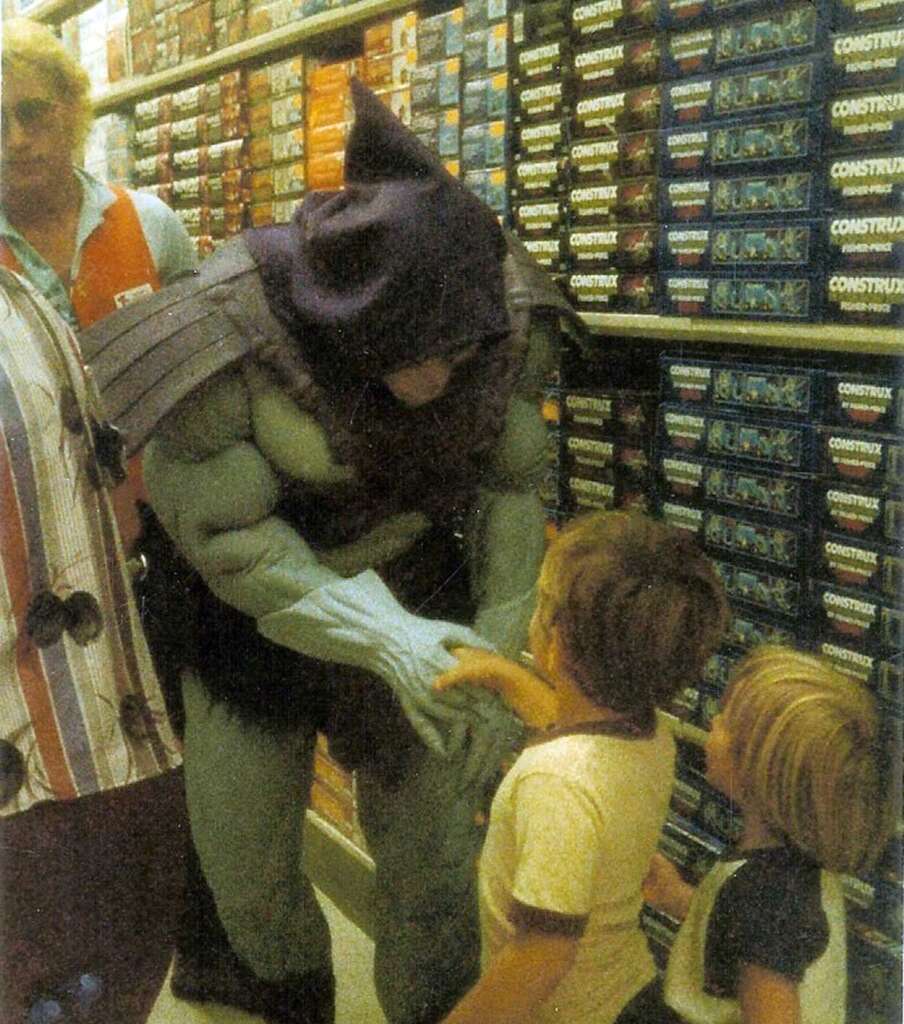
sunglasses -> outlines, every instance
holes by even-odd
[[[27,98],[2,109],[2,119],[0,119],[0,126],[5,128],[9,120],[13,118],[17,121],[22,130],[28,132],[34,132],[42,129],[57,104],[50,100],[38,97],[33,98]]]

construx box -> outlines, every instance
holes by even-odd
[[[775,614],[796,617],[805,610],[806,589],[800,580],[746,564],[720,559],[718,546],[712,546],[713,564],[723,582],[727,594],[731,603],[741,602]],[[711,517],[708,530],[719,538],[725,533],[732,539],[762,547],[768,551],[778,549],[789,552],[795,543],[790,532],[774,527],[768,527],[761,524],[748,524],[751,528],[748,534],[740,526],[726,530],[724,525],[729,517]]]
[[[668,225],[661,228],[659,259],[661,267],[669,269],[751,269],[763,267],[788,267],[805,268],[821,258],[823,250],[823,225],[821,221],[809,220],[772,224],[746,224],[738,227],[721,224]]]
[[[831,158],[828,162],[826,204],[829,209],[834,209],[894,212],[904,210],[904,145],[895,149],[862,155],[854,153]]]
[[[725,317],[762,320],[809,322],[821,320],[824,282],[820,274],[806,274],[802,272],[782,275],[775,272],[771,275],[757,274],[747,277],[729,273],[701,272],[666,272],[661,275],[660,312],[664,315]]]
[[[568,232],[568,248],[573,269],[596,269],[612,267],[624,269],[655,267],[657,252],[658,228],[654,224],[639,225],[574,229]]]
[[[835,534],[822,534],[817,545],[817,562],[821,577],[847,587],[870,592],[899,604],[904,600],[904,556],[901,549]]]
[[[764,16],[764,12],[776,9],[780,4],[762,0],[660,0],[660,9],[659,20],[662,27],[673,33],[717,22],[734,21],[745,15]],[[819,12],[823,20],[827,20],[825,14],[825,4],[820,0],[814,0],[813,5]]]
[[[904,78],[904,25],[891,26],[834,35],[831,40],[831,67],[830,80],[833,91],[840,92],[861,88],[898,85]]]
[[[810,1],[762,10],[755,14],[731,19],[719,18],[711,25],[698,27],[692,31],[669,34],[663,57],[663,77],[670,78],[703,73],[731,66],[807,53],[820,47],[825,39],[825,21],[818,6]]]
[[[665,221],[708,221],[726,218],[738,219],[769,216],[778,217],[805,217],[822,211],[822,175],[818,171],[797,170],[785,173],[745,175],[737,177],[663,180],[660,185],[660,220]]]
[[[893,86],[835,97],[828,105],[828,134],[827,145],[839,151],[859,151],[901,146],[904,141],[904,85],[899,81]]]
[[[572,119],[573,134],[576,139],[596,138],[602,135],[634,131],[658,127],[660,116],[661,90],[658,84],[632,89],[586,96],[575,101]]]
[[[665,177],[689,175],[705,175],[765,169],[780,170],[813,164],[822,152],[823,109],[821,105],[798,110],[721,123],[717,122],[665,130],[659,149],[661,174]]]
[[[566,284],[570,295],[579,309],[589,312],[610,312],[617,311],[628,312],[651,313],[655,311],[656,297],[656,285],[655,276],[648,273],[612,272],[602,273],[573,273],[568,276]]]
[[[814,517],[823,527],[836,532],[843,532],[850,537],[877,541],[888,544],[900,545],[904,536],[904,494],[894,490],[859,487],[837,480],[822,484],[817,491],[814,504]]]
[[[655,82],[659,77],[662,48],[660,38],[654,35],[617,40],[605,40],[579,50],[574,54],[572,66],[575,85],[579,93],[598,92],[604,89],[617,89],[624,86]]]
[[[825,374],[825,402],[823,416],[825,422],[860,429],[868,429],[890,434],[904,429],[904,384],[898,379],[831,371]]]
[[[828,254],[831,265],[852,268],[892,270],[904,270],[904,212],[897,214],[843,214],[830,217],[827,224]]]
[[[652,176],[656,170],[659,132],[655,130],[617,134],[613,136],[573,143],[569,151],[569,172],[572,183],[576,185],[606,184],[624,178]]]
[[[570,206],[573,223],[578,226],[593,224],[603,224],[650,221],[656,218],[657,190],[657,180],[653,178],[623,180],[609,185],[600,185],[572,189],[570,193]]]
[[[867,325],[901,327],[904,323],[904,271],[868,272],[838,270],[829,272],[826,291],[826,318],[840,322],[861,323]]]
[[[904,0],[831,0],[830,23],[834,29],[857,29],[869,25],[884,25],[904,22]]]
[[[817,103],[823,98],[824,82],[824,62],[821,54],[790,61],[775,62],[759,65],[755,69],[735,70],[666,83],[662,86],[663,126],[667,128],[749,114],[759,114],[788,107]]]
[[[899,435],[884,435],[841,428],[824,427],[820,429],[819,439],[822,472],[827,478],[870,488],[895,488],[904,485],[904,441]]]
[[[812,598],[812,614],[819,642],[833,642],[862,651],[897,653],[904,647],[904,613],[890,601],[853,589],[819,582],[814,584]]]
[[[623,36],[639,31],[656,29],[660,20],[660,12],[657,0],[592,0],[588,3],[577,0],[572,4],[571,19],[572,34],[577,41],[609,36]]]

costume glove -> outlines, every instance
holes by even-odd
[[[270,640],[317,659],[355,666],[379,675],[390,686],[419,736],[431,750],[449,757],[466,757],[465,774],[470,782],[483,781],[489,771],[495,771],[504,752],[511,749],[512,716],[494,694],[468,689],[439,694],[432,689],[434,678],[457,662],[448,649],[461,646],[485,647],[489,645],[468,627],[444,621],[420,618],[405,611],[375,572],[370,569],[353,577],[332,581],[315,589],[289,607],[258,618],[258,630]]]

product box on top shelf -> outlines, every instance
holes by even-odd
[[[873,154],[860,155],[854,153],[831,158],[828,162],[826,205],[828,209],[873,212],[899,212],[904,210],[904,145],[897,149]]]
[[[508,16],[509,0],[466,0],[463,6],[464,12],[464,31],[468,32],[487,28],[500,22],[505,22]]]
[[[823,475],[828,479],[870,488],[895,488],[904,486],[904,437],[900,435],[889,435],[851,430],[847,428],[824,427],[819,430],[820,468]]]
[[[847,646],[842,642],[822,640],[816,643],[816,652],[830,661],[836,669],[859,680],[871,689],[885,703],[900,708],[904,699],[904,653],[871,653]]]
[[[410,49],[390,54],[382,54],[365,57],[362,77],[365,83],[374,91],[409,86],[417,61],[416,50]]]
[[[571,14],[572,35],[578,43],[582,44],[589,39],[630,35],[635,32],[656,30],[660,22],[659,0],[592,0],[588,2],[573,0]]]
[[[647,273],[617,272],[602,273],[571,273],[567,279],[567,290],[578,309],[587,312],[617,312],[650,313],[655,312],[656,284],[655,275]]]
[[[904,555],[901,549],[884,545],[874,541],[855,540],[844,535],[821,533],[816,549],[818,573],[822,578],[852,589],[868,591],[884,599],[900,604],[904,602]]]
[[[568,250],[570,254],[572,269],[580,271],[613,268],[629,270],[656,267],[658,227],[652,224],[637,224],[639,225],[604,226],[593,228],[576,228],[567,232]]]
[[[306,175],[308,189],[334,189],[342,187],[344,180],[344,149],[335,152],[313,153],[309,152],[306,158]]]
[[[829,272],[826,289],[826,319],[838,322],[856,323],[871,326],[904,327],[904,269],[886,271],[835,270]]]
[[[624,90],[584,96],[575,102],[572,120],[574,139],[594,139],[602,136],[625,132],[639,131],[658,127],[660,117],[661,87],[657,84]]]
[[[648,177],[655,174],[658,133],[655,129],[644,132],[619,134],[606,138],[574,143],[569,150],[569,169],[571,182],[578,186],[605,184],[624,178],[637,178]]]
[[[778,364],[754,365],[702,359],[695,359],[668,354],[660,356],[660,389],[664,401],[690,403],[713,407],[720,412],[729,411],[757,415],[773,412],[785,418],[800,418],[809,422],[818,417],[822,407],[823,372],[818,369]]]
[[[856,29],[876,25],[892,25],[904,22],[904,0],[830,0],[830,23],[834,29]]]
[[[835,96],[828,104],[826,148],[840,152],[865,152],[887,148],[900,148],[904,141],[904,82],[898,81],[892,86]]]
[[[898,654],[904,647],[904,612],[893,601],[877,597],[865,592],[820,581],[812,585],[811,615],[814,626],[814,638],[816,643],[832,642],[868,653]]]
[[[464,20],[464,8],[457,7],[452,10],[429,17],[420,17],[417,22],[417,41],[416,45],[419,62],[432,63],[451,57],[458,56],[462,53],[464,34],[463,30]]]
[[[245,10],[234,13],[214,20],[213,27],[215,42],[214,48],[218,50],[241,43],[248,37],[247,16]]]
[[[701,272],[666,272],[661,275],[660,311],[662,315],[723,317],[756,320],[800,322],[818,322],[822,319],[824,278],[820,273],[793,272],[785,275],[775,271],[770,275],[741,276],[734,273]]]
[[[904,493],[879,489],[863,488],[835,480],[822,483],[815,494],[814,518],[825,529],[842,533],[853,538],[874,541],[885,544],[900,546],[904,543]]]
[[[506,120],[509,112],[509,95],[508,90],[509,76],[507,72],[500,72],[493,75],[465,81],[462,88],[460,111],[463,124],[471,124],[497,120]]]
[[[759,115],[754,118],[704,124],[664,130],[660,151],[660,170],[664,177],[716,174],[755,170],[781,170],[812,165],[821,156],[824,115],[823,106],[819,105],[792,111]]]
[[[840,93],[856,89],[895,85],[904,80],[904,24],[836,34],[832,37],[830,47],[831,59],[830,86],[833,92]]]
[[[825,405],[823,415],[825,422],[860,429],[869,429],[889,433],[904,430],[904,383],[898,378],[867,375],[837,371],[825,371]]]
[[[583,46],[573,56],[573,70],[576,89],[582,95],[607,90],[652,83],[659,81],[662,50],[662,42],[659,35],[646,35],[619,40],[600,40],[590,46]]]
[[[734,413],[727,415],[711,410],[698,411],[685,405],[664,404],[660,407],[658,433],[660,450],[702,456],[715,459],[730,459],[733,466],[753,466],[757,472],[778,470],[799,473],[813,473],[816,463],[816,447],[813,427],[806,423],[775,419],[738,418]]]
[[[668,82],[662,85],[663,127],[667,128],[745,115],[757,115],[794,106],[804,106],[822,101],[824,94],[824,59],[822,54],[769,63],[746,69],[736,69],[688,79]]]
[[[539,264],[554,274],[564,273],[567,256],[562,238],[557,232],[550,237],[546,238],[538,238],[526,237],[521,240],[524,247]]]
[[[431,151],[445,158],[459,158],[461,151],[461,137],[460,112],[456,107],[443,110],[432,109],[412,112],[411,129],[421,142]]]
[[[822,48],[826,33],[826,23],[819,5],[808,1],[784,6],[774,6],[724,21],[721,16],[712,25],[699,27],[691,31],[669,33],[663,55],[663,78],[674,78],[716,71],[726,67],[803,54]]]
[[[134,76],[138,77],[150,74],[156,70],[157,52],[157,38],[155,26],[152,24],[138,29],[133,28],[130,32],[130,45],[132,72]]]
[[[513,72],[515,80],[521,87],[558,79],[570,71],[573,61],[573,56],[569,40],[565,38],[557,38],[530,45],[517,47],[513,61]]]
[[[213,21],[213,7],[210,0],[202,0],[202,2],[193,3],[179,10],[178,17],[178,28],[180,40],[180,60],[192,60],[211,52],[214,40]]]
[[[501,22],[465,34],[462,53],[462,72],[465,77],[474,77],[505,69],[508,63],[508,22]]]
[[[660,0],[660,20],[663,28],[671,34],[730,19],[734,20],[745,14],[755,13],[776,8],[779,4],[774,0]],[[814,4],[821,10],[825,7],[823,0],[814,0]]]
[[[740,270],[746,271],[763,267],[781,267],[802,268],[816,263],[823,256],[822,221],[809,220],[739,226],[721,224],[679,225],[672,224],[661,227],[659,264],[663,269]]]
[[[868,214],[864,212],[859,214],[842,213],[831,216],[827,223],[828,254],[830,265],[853,269],[880,270],[904,270],[904,212],[896,214],[887,213]]]
[[[657,178],[624,179],[612,184],[573,188],[570,192],[570,205],[573,222],[577,226],[646,222],[654,220],[656,215]]]
[[[533,45],[568,35],[570,26],[570,0],[539,0],[535,3],[530,0],[521,0],[512,8],[510,20],[512,44],[516,47]]]
[[[490,123],[472,125],[464,128],[461,135],[461,165],[464,172],[471,170],[503,166],[506,159],[506,138],[504,121],[495,121]]]
[[[612,437],[648,438],[655,428],[656,394],[650,391],[639,391],[627,389],[580,389],[566,388],[562,395],[563,421],[568,428],[593,432]]]
[[[524,202],[514,201],[512,210],[515,230],[521,237],[546,238],[558,237],[563,228],[565,220],[565,207],[560,198],[552,197],[544,200]]]
[[[716,178],[661,180],[659,191],[659,215],[662,222],[690,222],[748,218],[752,223],[764,217],[808,217],[822,212],[822,175],[820,170],[801,169],[792,172]]]
[[[773,521],[796,521],[806,519],[811,515],[813,482],[810,476],[795,473],[762,471],[695,456],[672,452],[660,455],[657,468],[660,491],[669,499],[688,500],[698,504],[730,507],[767,515]]]
[[[366,58],[382,54],[386,55],[411,50],[418,50],[418,14],[416,10],[411,10],[394,17],[386,18],[365,27],[363,35],[363,49]]]
[[[569,94],[569,79],[536,85],[516,86],[514,90],[514,100],[518,114],[522,120],[532,122],[546,121],[562,117]]]

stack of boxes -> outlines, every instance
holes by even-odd
[[[461,58],[464,42],[464,11],[461,6],[430,17],[420,17],[417,24],[417,62],[411,77],[411,128],[423,144],[439,156],[450,172],[457,176],[461,174]]]
[[[899,381],[810,367],[775,365],[758,366],[666,356],[661,361],[661,398],[656,458],[660,511],[667,522],[693,533],[714,562],[729,595],[733,615],[724,644],[708,663],[699,686],[682,694],[673,710],[696,726],[708,729],[733,666],[752,647],[763,642],[779,642],[817,651],[875,692],[889,737],[901,736],[904,683],[904,454],[904,391]],[[672,819],[662,847],[691,873],[731,838],[740,823],[702,778],[699,748],[682,748]],[[853,934],[868,977],[880,977],[900,955],[900,862],[891,863],[869,878],[848,880]],[[901,992],[885,982],[855,995],[864,1019],[887,1020]],[[647,915],[652,938],[666,941],[671,923],[651,911]]]
[[[824,281],[812,268],[821,261],[823,54],[827,25],[821,5],[808,0],[775,7],[737,1],[715,21],[711,10],[686,29],[668,34],[663,69],[670,80],[664,88],[660,199],[663,277],[660,309],[663,314],[741,317],[750,319],[806,322],[821,318]]]
[[[397,17],[385,19],[367,27],[364,32],[363,80],[402,123],[411,126],[411,81],[417,62],[417,11],[409,11]]]
[[[901,215],[904,184],[904,22],[904,3],[870,3],[837,1],[830,47],[829,154],[827,162],[829,271],[827,289],[827,319],[875,325],[900,325],[904,317],[904,219]]]
[[[203,255],[211,252],[218,242],[240,232],[245,225],[248,202],[247,161],[244,139],[247,132],[247,120],[243,72],[233,71],[196,86],[136,104],[133,146],[136,156],[133,172],[136,184],[154,192],[173,207]]]
[[[113,113],[94,119],[85,145],[84,168],[102,181],[112,184],[129,185],[131,181],[132,169],[132,153],[130,145],[131,122],[129,118],[121,114]]]
[[[349,84],[352,77],[361,74],[362,60],[358,59],[318,64],[311,62],[307,74],[307,88],[303,103],[301,95],[296,98],[299,112],[304,107],[303,119],[306,129],[306,141],[307,187],[311,189],[333,189],[342,187],[344,179],[344,155],[345,143],[353,121],[353,110]]]

